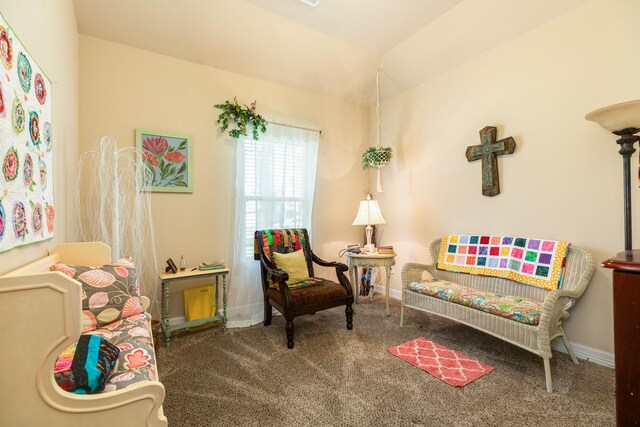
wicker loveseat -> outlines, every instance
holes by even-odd
[[[570,246],[567,257],[563,284],[561,289],[551,291],[502,278],[438,270],[436,264],[442,239],[438,239],[432,242],[430,249],[434,262],[429,265],[414,263],[404,264],[402,271],[402,288],[401,325],[404,321],[404,309],[407,307],[439,315],[467,325],[525,349],[543,358],[545,370],[547,391],[552,393],[552,385],[550,365],[551,352],[551,340],[557,337],[561,337],[574,363],[578,361],[562,327],[562,321],[569,317],[569,310],[588,285],[595,268],[594,260],[588,252],[576,246]],[[459,302],[454,302],[425,294],[437,292],[450,292],[452,287],[458,286],[464,291],[468,289],[494,294],[500,298],[509,298],[529,305],[533,310],[526,309],[522,311],[537,312],[535,317],[527,318],[526,314],[519,319],[506,313],[495,314]],[[434,281],[423,279],[422,274],[426,271],[433,277]]]

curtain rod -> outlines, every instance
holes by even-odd
[[[319,134],[319,135],[323,135],[323,131],[319,129],[316,129],[298,126],[293,125],[289,124],[272,121],[268,121],[269,124],[273,124],[287,127],[299,129],[312,131],[320,133]]]

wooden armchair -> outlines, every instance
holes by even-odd
[[[272,320],[272,307],[276,309],[283,314],[286,320],[287,347],[291,350],[294,346],[294,328],[293,321],[295,317],[339,306],[346,305],[345,310],[348,330],[352,330],[353,312],[352,305],[354,300],[350,283],[345,273],[349,268],[343,263],[325,261],[317,257],[311,250],[307,229],[282,229],[280,230],[260,230],[255,232],[254,259],[261,261],[261,278],[264,295],[264,326],[270,325]],[[273,258],[273,253],[288,254],[299,250],[303,251],[308,273],[308,280],[289,284],[289,276],[287,272],[277,268]],[[326,267],[335,267],[338,283],[322,278],[314,277],[313,263]]]

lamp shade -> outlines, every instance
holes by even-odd
[[[640,128],[640,100],[635,100],[616,104],[593,111],[586,115],[584,119],[598,123],[602,127],[610,132],[614,132],[630,128]]]
[[[356,217],[352,224],[353,225],[370,225],[387,224],[381,212],[376,200],[369,199],[360,201],[359,209]]]

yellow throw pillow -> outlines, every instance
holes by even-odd
[[[309,279],[305,256],[303,250],[299,250],[297,251],[285,254],[281,254],[276,252],[273,253],[273,259],[277,268],[283,270],[288,273],[289,277],[287,284],[290,285]]]

